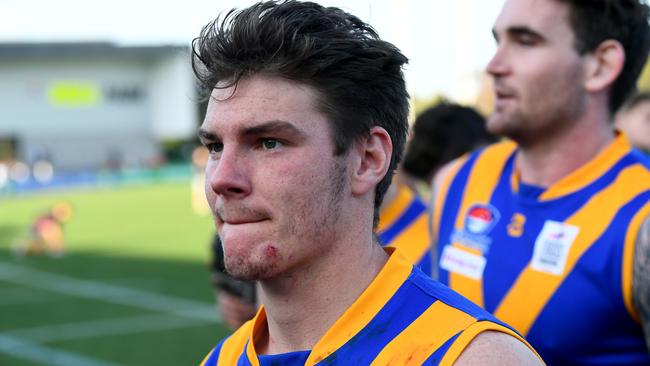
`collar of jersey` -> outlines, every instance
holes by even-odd
[[[604,174],[625,155],[629,152],[631,148],[629,143],[623,134],[618,134],[614,140],[594,158],[584,165],[571,173],[546,189],[539,197],[539,201],[546,201],[559,198],[575,192],[583,188]],[[513,192],[518,192],[519,186],[519,175],[515,166],[511,178],[511,185]]]
[[[389,254],[389,259],[377,276],[359,297],[329,329],[313,348],[305,365],[312,365],[324,359],[341,347],[368,324],[390,299],[411,273],[413,267],[393,248],[388,247],[383,249]],[[246,350],[247,356],[254,366],[259,364],[252,340],[259,336],[261,332],[265,332],[267,328],[266,323],[266,312],[263,305],[253,320],[253,325],[250,329]]]

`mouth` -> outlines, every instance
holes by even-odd
[[[496,90],[495,92],[495,96],[497,100],[502,100],[513,99],[515,94],[509,91],[500,90]]]
[[[240,219],[236,219],[220,220],[223,224],[226,224],[232,226],[249,224],[261,222],[267,220],[264,218],[255,218],[253,219],[244,218]]]
[[[498,111],[503,109],[515,99],[515,95],[512,91],[503,89],[496,89],[495,92],[495,111]]]
[[[243,225],[257,223],[267,220],[269,217],[263,211],[251,209],[244,207],[231,207],[227,209],[220,207],[215,210],[215,220],[218,226],[226,225],[231,226]]]

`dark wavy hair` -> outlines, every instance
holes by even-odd
[[[336,155],[346,154],[355,141],[367,135],[373,126],[383,127],[392,138],[393,152],[388,173],[378,184],[375,191],[375,225],[378,220],[378,210],[403,151],[408,127],[409,98],[406,88],[402,68],[408,60],[394,45],[381,40],[373,28],[356,17],[335,7],[324,7],[315,3],[289,0],[260,2],[242,10],[232,10],[206,25],[192,44],[192,67],[206,98],[215,87],[222,88],[236,86],[239,80],[258,74],[280,77],[310,86],[318,92],[317,108],[328,118]]]
[[[625,53],[625,61],[623,69],[611,88],[609,98],[609,109],[613,115],[621,106],[636,90],[636,82],[646,62],[650,45],[650,28],[648,22],[649,9],[647,4],[639,0],[558,0],[569,5],[570,24],[575,35],[575,48],[581,54],[585,54],[594,50],[604,41],[610,39],[616,40],[623,46]]]
[[[418,115],[413,126],[411,139],[408,144],[402,165],[405,172],[429,184],[432,177],[437,169],[454,159],[478,147],[495,142],[499,139],[487,131],[485,125],[485,119],[475,109],[444,101]]]

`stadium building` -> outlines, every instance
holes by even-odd
[[[144,167],[159,164],[164,156],[164,146],[192,139],[196,134],[199,112],[194,81],[191,70],[189,48],[177,46],[128,47],[105,43],[29,43],[25,44],[0,44],[0,144],[0,161],[22,161],[31,166],[37,161],[50,161],[58,171],[95,170],[114,166],[129,167]]]

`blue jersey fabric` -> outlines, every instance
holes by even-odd
[[[552,186],[544,189],[519,183],[515,165],[516,147],[514,143],[504,142],[469,155],[454,167],[448,180],[443,183],[435,204],[433,224],[439,260],[438,279],[467,297],[519,331],[530,342],[549,365],[650,365],[650,358],[631,298],[631,283],[634,240],[640,224],[650,214],[650,170],[646,161],[620,135],[611,145],[591,162]]]
[[[254,319],[247,323],[230,337],[222,341],[208,356],[202,365],[210,366],[247,365],[368,365],[372,363],[402,365],[410,364],[427,365],[451,364],[475,336],[483,331],[491,330],[510,334],[523,341],[518,334],[485,311],[443,285],[433,280],[411,264],[396,251],[371,284],[310,351],[301,351],[280,355],[258,356],[252,341],[266,331],[266,314],[263,307]]]

